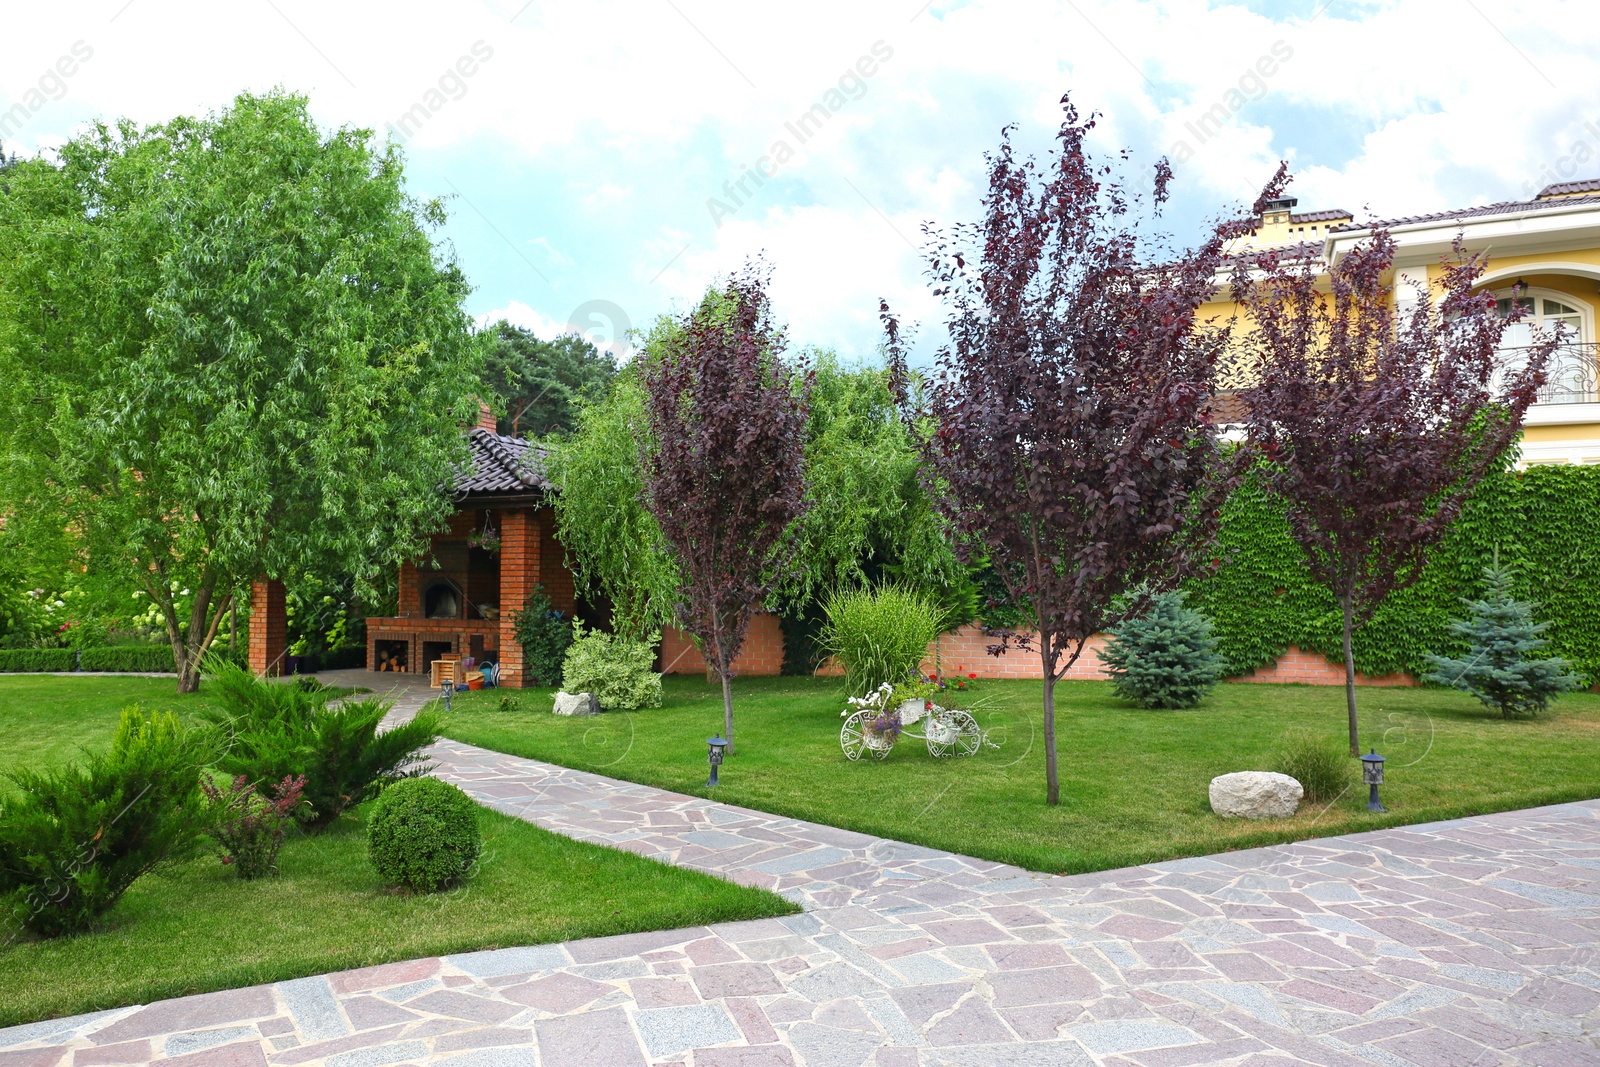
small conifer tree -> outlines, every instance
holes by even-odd
[[[1538,655],[1549,645],[1543,635],[1549,624],[1533,622],[1534,603],[1512,598],[1513,573],[1498,564],[1498,552],[1495,563],[1485,570],[1488,586],[1483,599],[1464,601],[1471,618],[1451,623],[1450,631],[1468,640],[1468,649],[1464,658],[1429,656],[1431,671],[1426,680],[1466,691],[1508,719],[1541,713],[1558,694],[1576,688],[1580,682],[1563,659]]]
[[[1111,676],[1113,689],[1117,695],[1147,708],[1192,708],[1214,688],[1223,674],[1223,660],[1219,657],[1211,622],[1200,613],[1185,606],[1181,592],[1170,592],[1155,597],[1147,614],[1123,622],[1111,631],[1111,640],[1100,656]]]

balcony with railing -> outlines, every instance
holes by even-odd
[[[1536,403],[1543,405],[1600,404],[1600,344],[1593,342],[1564,342],[1552,353],[1546,365],[1546,382],[1538,390]],[[1509,347],[1502,350],[1508,370],[1520,367],[1525,361],[1524,348]]]

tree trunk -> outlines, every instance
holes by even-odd
[[[1048,639],[1042,639],[1040,648],[1043,671],[1043,699],[1044,737],[1047,789],[1047,806],[1059,805],[1059,783],[1055,726],[1054,688],[1056,681],[1053,660]]]
[[[1359,756],[1360,745],[1355,686],[1355,669],[1353,659],[1352,639],[1353,631],[1353,597],[1349,591],[1342,597],[1343,605],[1343,648],[1345,672],[1349,739],[1350,752],[1354,756]]]
[[[178,673],[178,691],[181,694],[198,692],[200,680],[199,654],[191,654],[185,647],[181,653],[182,659],[176,664]]]

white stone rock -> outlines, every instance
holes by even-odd
[[[558,692],[554,699],[554,714],[562,716],[582,716],[598,714],[600,710],[596,699],[593,694],[587,693],[570,694],[565,692]]]
[[[1275,772],[1245,771],[1218,776],[1210,782],[1209,794],[1212,811],[1223,817],[1260,819],[1291,817],[1297,809],[1304,792],[1302,785],[1292,777]]]

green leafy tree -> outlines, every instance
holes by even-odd
[[[1101,656],[1111,677],[1114,693],[1147,708],[1179,709],[1196,706],[1220,681],[1224,667],[1210,621],[1198,612],[1185,606],[1181,592],[1171,592],[1155,596],[1147,613],[1127,620],[1112,629],[1111,638]]]
[[[939,608],[945,630],[972,620],[976,613],[978,591],[953,551],[945,524],[933,507],[919,475],[922,465],[919,452],[899,411],[886,366],[843,366],[832,352],[813,352],[813,380],[805,446],[807,510],[795,527],[796,555],[777,596],[790,611],[814,607],[832,590],[886,580],[926,596]]]
[[[472,419],[482,357],[462,305],[469,286],[429,237],[445,211],[407,194],[398,148],[377,149],[369,130],[318,128],[303,96],[243,94],[224,112],[147,127],[99,124],[61,147],[59,161],[27,160],[8,171],[9,194],[0,197],[0,402],[9,416],[0,427],[0,499],[11,523],[80,530],[90,569],[122,572],[152,599],[174,653],[181,692],[197,688],[199,664],[239,591],[258,575],[354,573],[365,577],[418,552],[452,507],[440,489],[467,458],[459,426]]]
[[[578,334],[567,334],[550,341],[540,339],[529,330],[500,319],[491,329],[492,343],[485,360],[484,381],[487,388],[504,405],[505,415],[497,422],[500,433],[537,438],[574,429],[580,402],[601,399],[618,370],[614,359]]]
[[[1465,601],[1471,618],[1453,623],[1449,629],[1468,644],[1464,658],[1430,656],[1428,681],[1468,692],[1507,719],[1544,712],[1555,697],[1578,686],[1579,681],[1562,658],[1540,656],[1550,643],[1543,636],[1549,624],[1533,622],[1534,604],[1513,598],[1514,574],[1496,560],[1485,572],[1487,588],[1483,599]]]
[[[579,405],[573,434],[548,441],[547,472],[559,492],[554,499],[559,541],[565,546],[577,583],[592,596],[609,602],[612,628],[619,637],[636,641],[672,622],[678,587],[678,568],[667,548],[656,519],[643,503],[640,455],[652,446],[643,393],[632,367],[617,377],[604,399]]]

